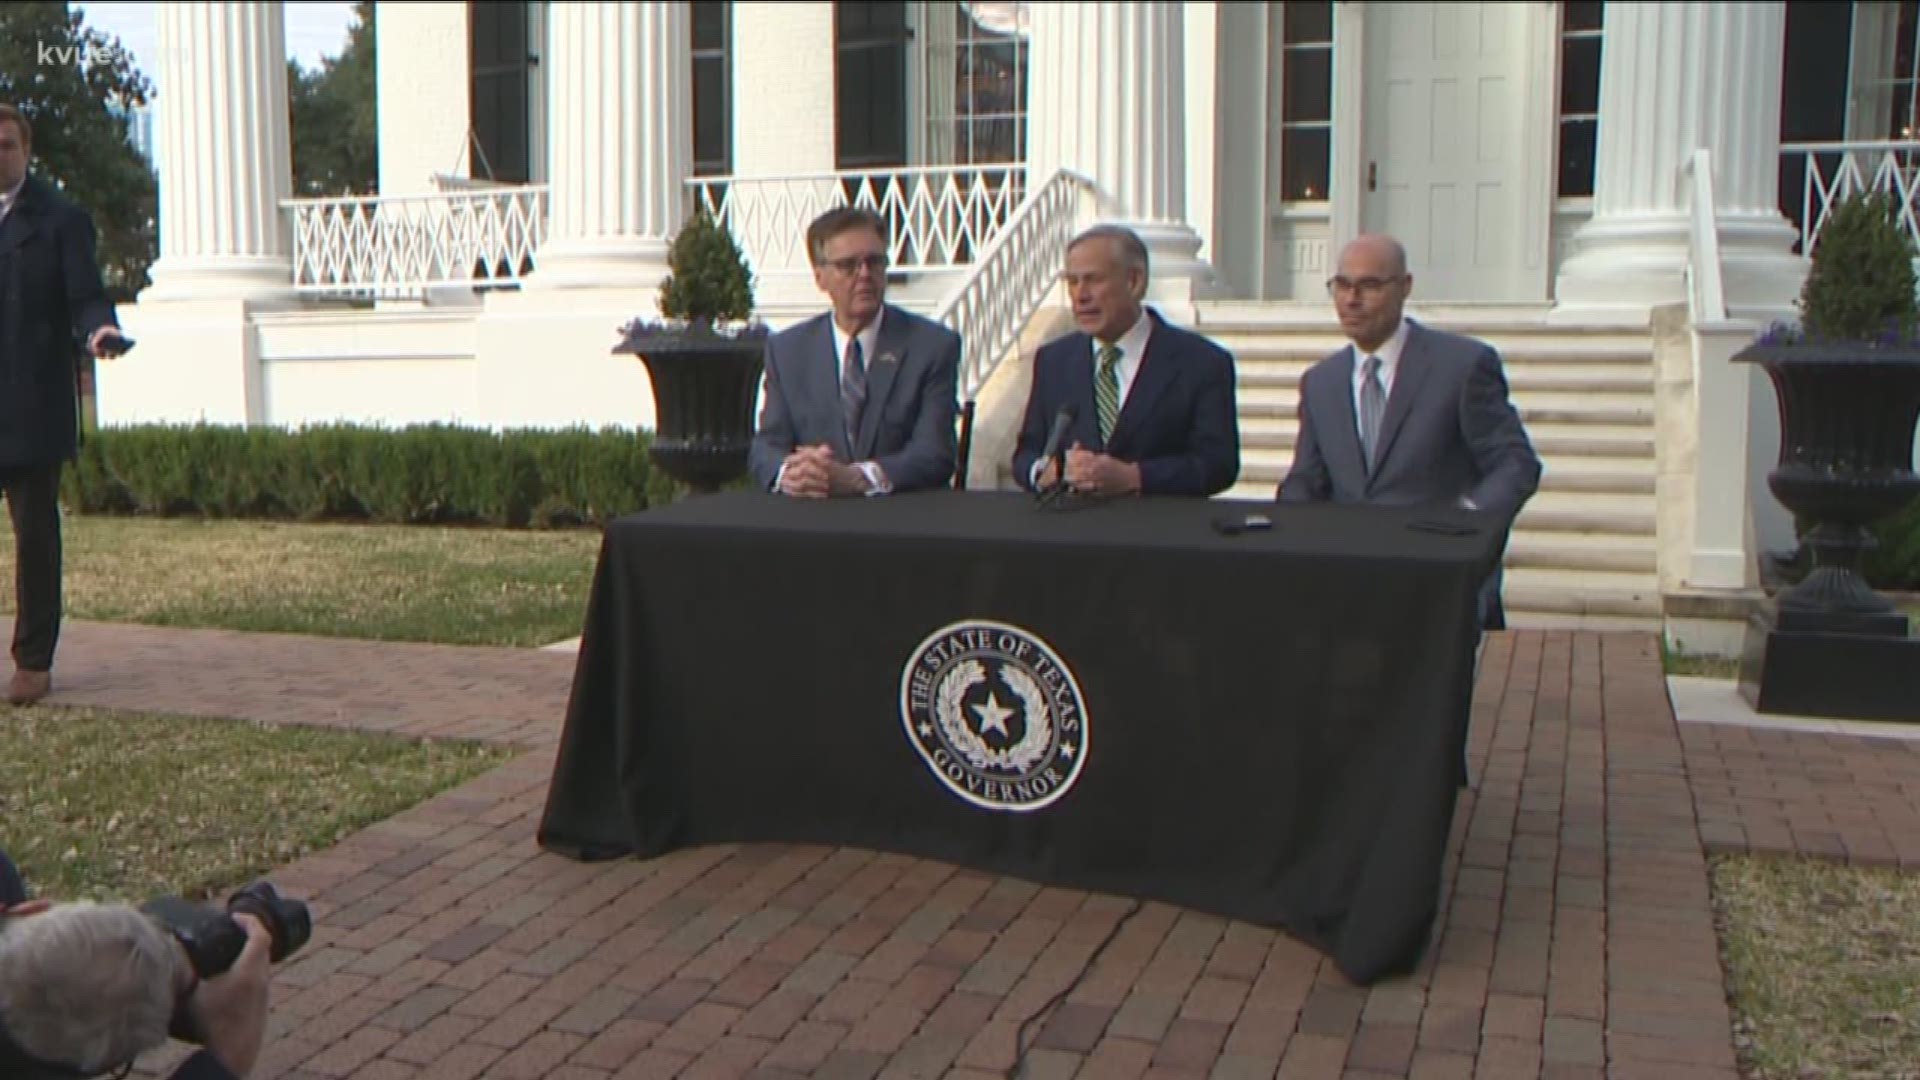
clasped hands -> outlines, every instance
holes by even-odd
[[[118,347],[122,335],[118,327],[109,324],[98,327],[89,337],[87,344],[87,351],[96,358],[111,360],[121,355]]]
[[[1076,442],[1066,455],[1066,481],[1069,488],[1077,492],[1102,495],[1128,495],[1138,492],[1141,486],[1139,465],[1088,450]],[[1058,478],[1056,463],[1049,459],[1039,475],[1039,486],[1042,490],[1053,487]]]
[[[791,496],[819,498],[863,494],[869,490],[868,478],[860,468],[838,461],[831,447],[825,443],[813,446],[797,447],[785,460],[780,482],[780,490]]]

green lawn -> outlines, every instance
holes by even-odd
[[[1920,1076],[1920,877],[1889,870],[1865,870],[1805,859],[1724,858],[1713,860],[1711,874],[1742,1070],[1750,1080],[1800,1080],[1807,1077],[1888,1078]]]
[[[493,768],[511,756],[507,749],[460,742],[417,743],[394,737],[310,729],[278,729],[242,722],[42,707],[0,711],[0,844],[14,857],[37,896],[139,901],[161,893],[222,893]]]
[[[579,635],[600,540],[598,530],[545,531],[92,516],[64,519],[66,611],[76,619],[458,644],[539,646]],[[12,531],[0,528],[0,613],[12,611]]]

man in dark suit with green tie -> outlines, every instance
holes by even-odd
[[[1088,229],[1069,244],[1063,278],[1079,329],[1042,347],[1036,354],[1031,391],[1012,466],[1015,481],[1030,491],[1052,491],[1063,477],[1056,461],[1044,455],[1055,423],[1065,416],[1064,482],[1076,492],[1107,498],[1140,495],[1213,496],[1233,485],[1241,468],[1233,356],[1199,334],[1174,326],[1143,302],[1149,281],[1149,251],[1136,233],[1122,226],[1106,225]]]

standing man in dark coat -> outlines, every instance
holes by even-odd
[[[95,257],[96,234],[91,218],[38,176],[28,176],[32,134],[29,122],[16,107],[0,104],[0,489],[8,503],[15,541],[16,619],[11,651],[15,666],[8,690],[8,701],[18,706],[40,700],[51,688],[50,674],[62,616],[62,557],[58,498],[61,467],[78,454],[78,366],[82,345],[96,358],[117,355],[122,342]]]

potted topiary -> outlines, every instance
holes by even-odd
[[[754,427],[753,409],[762,372],[768,327],[750,319],[753,309],[752,276],[731,234],[702,207],[688,220],[674,240],[668,256],[670,273],[662,282],[659,302],[663,321],[634,320],[621,328],[622,338],[613,353],[637,355],[647,366],[655,397],[658,426],[649,453],[665,472],[698,493],[712,493],[745,474]]]
[[[1777,323],[1733,359],[1760,364],[1772,381],[1779,409],[1781,440],[1779,459],[1768,477],[1770,491],[1799,521],[1814,567],[1799,584],[1777,596],[1769,630],[1797,634],[1907,638],[1907,621],[1889,601],[1875,593],[1858,573],[1862,555],[1874,542],[1870,525],[1920,498],[1920,479],[1913,467],[1915,425],[1920,416],[1920,303],[1916,302],[1915,244],[1900,220],[1900,202],[1878,193],[1858,193],[1837,202],[1823,226],[1799,300],[1800,326]],[[1765,694],[1755,683],[1764,650],[1751,633],[1740,682],[1749,697]],[[1833,691],[1872,696],[1874,681],[1857,672],[1854,678],[1828,681]],[[1760,711],[1789,711],[1756,703]]]

